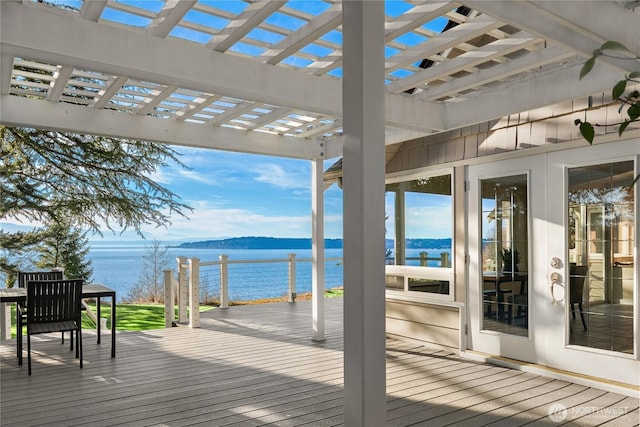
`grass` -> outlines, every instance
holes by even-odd
[[[117,326],[117,330],[132,331],[140,331],[164,328],[164,304],[116,304]],[[274,302],[283,302],[283,299],[274,299],[250,301],[239,301],[230,303],[230,305],[239,305],[254,304]],[[107,319],[107,327],[111,328],[111,309],[110,304],[103,304],[101,306],[101,316]],[[343,296],[343,288],[334,288],[325,291],[325,298],[335,298]],[[95,329],[96,325],[86,312],[83,312],[83,329]],[[12,333],[12,337],[16,337],[15,314],[15,304],[11,304]],[[297,295],[297,300],[306,300],[311,299],[311,292]],[[203,305],[199,307],[201,312],[215,308],[213,306]],[[96,304],[89,301],[88,305],[92,312],[96,313]]]

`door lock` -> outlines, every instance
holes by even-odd
[[[562,282],[562,276],[557,272],[553,272],[550,276],[550,280],[551,282],[550,287],[550,291],[552,300],[552,304],[554,304],[559,301],[556,297],[554,291],[555,284],[556,285],[560,285]]]
[[[554,257],[551,259],[551,263],[550,263],[552,268],[558,269],[562,267],[562,262],[558,257]]]

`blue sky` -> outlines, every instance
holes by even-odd
[[[179,217],[173,217],[171,225],[165,229],[144,228],[145,232],[160,240],[248,236],[295,237],[311,237],[311,161],[193,148],[173,147],[182,154],[181,159],[191,170],[175,166],[163,168],[152,178],[177,194],[188,204],[194,208],[194,212],[189,214],[189,220]],[[325,233],[328,238],[342,237],[342,191],[334,184],[325,193]],[[327,161],[325,168],[333,162]]]

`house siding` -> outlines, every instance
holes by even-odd
[[[594,124],[600,124],[595,129],[596,135],[617,133],[617,124],[623,120],[619,110],[619,103],[612,101],[610,95],[602,94],[598,96],[555,105],[511,116],[409,141],[403,143],[387,163],[386,170],[388,174],[410,172],[414,169],[439,166],[446,167],[454,163],[460,166],[469,161],[486,156],[518,151],[525,157],[528,149],[552,146],[571,141],[582,140],[579,129],[574,123],[575,119],[587,120]],[[409,300],[398,301],[387,299],[387,311],[386,315],[387,335],[424,342],[431,345],[456,350],[466,348],[466,342],[461,342],[460,325],[464,311],[446,305],[430,304]],[[457,211],[464,208],[464,201],[456,204],[456,241],[463,242],[466,234],[463,214]],[[457,280],[454,298],[456,302],[465,304],[466,295],[465,280]],[[458,194],[464,193],[463,176],[465,167],[456,167],[456,185]],[[457,262],[456,277],[463,278],[465,269],[464,262]],[[456,246],[456,257],[464,260],[464,244]]]

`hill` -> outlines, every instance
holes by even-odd
[[[203,249],[311,249],[312,240],[309,238],[285,238],[263,237],[247,236],[249,237],[242,237],[183,243],[174,247],[180,248]],[[451,239],[407,239],[407,249],[451,249]],[[341,249],[343,245],[342,239],[325,239],[325,249]],[[386,248],[393,248],[393,240],[386,239]]]
[[[246,237],[231,238],[219,240],[213,240],[183,243],[175,247],[178,248],[215,249],[311,249],[312,241],[310,238],[286,238],[258,237],[250,236]],[[330,249],[338,249],[342,248],[342,239],[325,239],[325,248]]]

